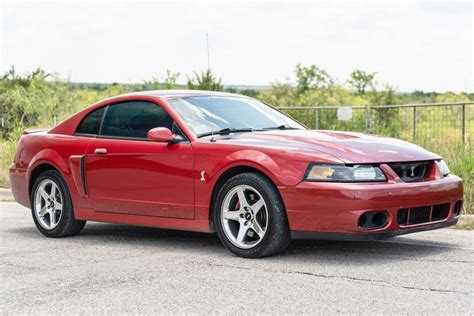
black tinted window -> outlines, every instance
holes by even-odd
[[[95,135],[99,133],[99,130],[102,117],[104,110],[104,108],[100,108],[96,110],[95,110],[86,116],[79,125],[76,131],[76,133],[86,134],[90,134]]]
[[[156,127],[166,127],[172,130],[173,128],[173,121],[165,111],[159,106],[152,103],[144,102],[126,102],[128,103],[117,104],[109,106],[104,119],[101,135],[129,138],[146,138],[149,130]]]

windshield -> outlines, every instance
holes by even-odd
[[[197,135],[204,134],[225,129],[248,129],[259,130],[273,128],[284,127],[296,129],[306,129],[303,126],[285,115],[266,105],[256,100],[242,97],[217,97],[199,96],[197,97],[185,97],[169,101],[172,107],[188,125],[193,132]]]

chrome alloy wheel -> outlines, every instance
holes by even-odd
[[[222,205],[221,214],[221,223],[226,237],[237,247],[244,249],[252,248],[259,244],[263,239],[267,230],[268,224],[268,212],[266,204],[261,194],[254,188],[248,185],[238,185],[228,192],[225,197]]]
[[[34,212],[37,219],[40,224],[44,229],[51,230],[55,228],[58,224],[61,218],[63,211],[63,198],[60,190],[58,186],[54,181],[49,179],[45,179],[38,185],[35,193],[34,202]]]

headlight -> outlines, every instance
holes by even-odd
[[[450,172],[449,168],[445,162],[443,161],[445,160],[439,160],[438,162],[437,160],[438,165],[443,176],[446,176],[450,174]]]
[[[305,180],[308,181],[335,182],[360,182],[381,181],[385,181],[386,177],[379,167],[368,165],[350,165],[352,166],[345,165],[317,163],[311,163],[308,167],[305,174]]]

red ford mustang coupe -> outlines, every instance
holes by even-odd
[[[31,208],[33,220],[40,232],[49,237],[62,237],[79,233],[88,220],[206,232],[217,232],[223,244],[236,255],[244,257],[263,257],[283,251],[293,238],[356,239],[380,238],[450,226],[457,222],[462,208],[462,180],[451,174],[441,157],[412,144],[394,139],[358,133],[310,130],[281,112],[254,99],[238,95],[195,91],[158,91],[123,95],[96,103],[50,129],[26,130],[20,140],[10,173],[12,190],[17,202]]]

